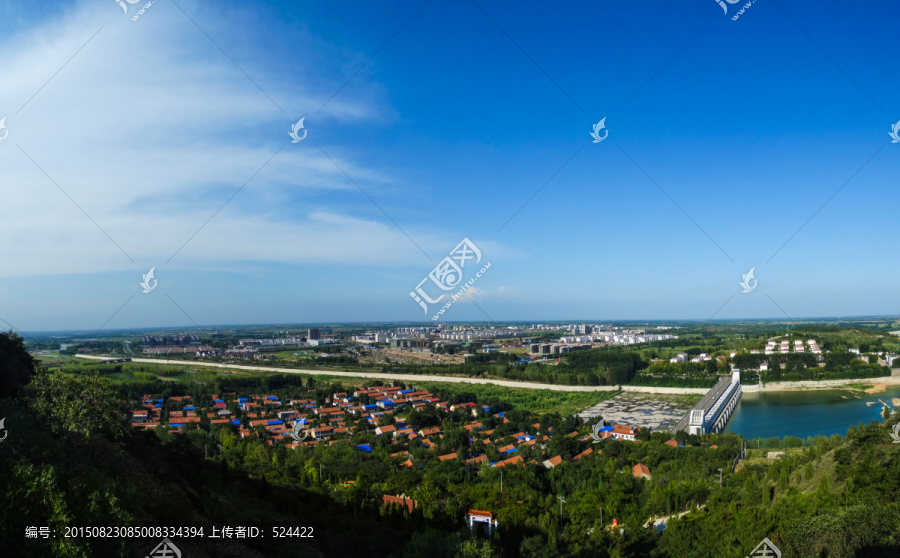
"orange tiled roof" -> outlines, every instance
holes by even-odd
[[[573,457],[573,461],[575,461],[579,460],[583,457],[584,457],[593,453],[593,449],[594,448],[590,447],[584,451]]]
[[[641,463],[637,463],[632,469],[634,477],[639,477],[643,475],[651,476],[649,468],[645,465]]]

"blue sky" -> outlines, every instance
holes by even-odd
[[[127,4],[128,16],[115,1],[5,4],[0,8],[0,111],[9,135],[0,145],[0,255],[0,318],[26,331],[222,324],[429,320],[440,303],[424,312],[408,294],[461,240],[469,237],[492,267],[478,280],[472,297],[493,320],[709,319],[764,318],[898,314],[896,190],[900,151],[887,134],[900,118],[895,26],[900,7],[887,1],[854,4],[759,0],[733,21],[740,4],[728,5],[728,16],[714,0],[689,4],[580,2],[557,6],[492,2],[282,2],[216,3],[158,0],[133,21],[141,4]],[[441,321],[487,319],[464,298],[446,311]],[[137,283],[152,266],[159,286],[146,294]],[[752,266],[759,286],[746,294],[737,283]],[[605,117],[609,137],[592,144],[592,125]],[[291,144],[289,130],[303,116],[307,138]]]

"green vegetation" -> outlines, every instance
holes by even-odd
[[[360,427],[331,443],[291,449],[264,436],[239,437],[233,425],[192,424],[176,435],[163,428],[132,433],[121,404],[144,394],[189,395],[198,403],[208,402],[212,393],[274,393],[284,400],[297,395],[324,401],[325,396],[358,383],[296,374],[234,374],[137,363],[67,364],[48,372],[39,369],[16,336],[0,334],[0,414],[10,435],[0,446],[0,544],[10,556],[144,556],[157,541],[54,538],[24,540],[24,526],[48,526],[60,532],[74,524],[223,525],[270,521],[315,528],[316,539],[308,543],[270,539],[223,541],[212,556],[245,556],[253,549],[265,556],[522,557],[745,557],[766,536],[780,548],[784,558],[889,557],[900,553],[900,444],[891,444],[890,430],[900,419],[896,411],[881,422],[851,426],[845,436],[747,440],[733,434],[676,437],[685,447],[669,447],[667,433],[641,431],[641,444],[609,440],[594,445],[587,436],[591,428],[570,413],[616,394],[518,390],[487,385],[423,384],[447,402],[467,401],[493,407],[490,413],[473,416],[468,409],[445,413],[429,407],[406,417],[412,427],[439,426],[442,432],[433,449],[410,443],[408,455],[390,456],[405,448],[395,439]],[[555,371],[554,379],[607,381],[637,374],[655,377],[673,369],[652,365],[639,352],[616,349],[585,351],[564,365],[538,367]],[[518,431],[547,437],[545,450],[522,444],[516,450],[525,463],[498,468],[440,456],[478,456],[486,430],[492,440],[507,444]],[[491,539],[479,530],[472,536],[460,521],[468,509],[490,510],[501,524]],[[691,510],[659,533],[641,527],[651,516],[667,516]],[[383,505],[382,495],[404,494],[418,501],[414,511]],[[177,541],[185,556],[205,554],[203,542]],[[651,471],[651,480],[636,479],[631,470],[639,462]],[[745,441],[751,451],[732,474],[732,464]],[[835,360],[834,373],[861,368],[857,363]],[[563,462],[550,470],[539,464],[550,456],[562,456]],[[531,367],[508,363],[502,367],[523,374]],[[485,452],[490,463],[502,458],[492,445]],[[782,459],[767,459],[767,450],[786,451]],[[482,430],[467,431],[463,427],[477,418]],[[595,450],[576,461],[572,458],[588,449]],[[614,518],[624,531],[610,529]],[[465,366],[502,366],[493,362]],[[356,448],[365,442],[371,454]]]
[[[421,366],[391,364],[381,367],[381,371],[395,373],[447,375],[490,378],[562,385],[619,385],[628,383],[634,376],[635,372],[645,365],[639,353],[628,351],[621,348],[608,348],[568,353],[558,366],[540,363],[518,363],[518,355],[503,353],[482,353],[468,358],[466,364],[448,365],[432,364]]]
[[[417,383],[415,387],[430,391],[442,400],[453,403],[460,402],[473,401],[491,406],[495,410],[509,410],[513,408],[535,414],[558,414],[562,416],[573,415],[591,406],[614,397],[620,393],[616,390],[589,392],[572,392],[511,388],[493,385],[475,384],[454,384],[430,382]]]

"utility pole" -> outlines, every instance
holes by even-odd
[[[563,505],[566,501],[564,497],[562,496],[558,496],[558,498],[560,502],[560,518],[559,523],[561,528],[562,517],[563,513]]]
[[[724,471],[720,468],[716,469],[719,473],[719,480],[720,488],[722,485],[722,471]]]

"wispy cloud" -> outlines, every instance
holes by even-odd
[[[398,233],[364,211],[356,189],[311,142],[289,144],[290,123],[320,106],[328,95],[295,80],[297,75],[316,72],[297,57],[295,72],[280,72],[265,54],[249,51],[229,52],[290,115],[286,117],[175,9],[158,9],[137,21],[110,22],[21,112],[8,118],[9,138],[0,148],[5,183],[16,186],[3,191],[5,214],[0,224],[0,250],[7,259],[0,276],[112,271],[133,265],[118,259],[93,225],[14,147],[19,144],[121,246],[140,263],[167,258],[282,144],[289,145],[185,248],[184,259],[206,265],[215,261],[320,261],[352,263],[381,263],[415,258],[399,247]],[[0,45],[0,98],[20,104],[30,97],[98,27],[96,11],[84,8],[7,37]],[[306,119],[312,139],[336,121],[379,119],[384,112],[369,101],[356,102],[334,99],[320,116]],[[342,150],[341,165],[377,196],[381,186],[395,183],[390,171],[361,163],[350,150]],[[228,36],[229,24],[218,19],[210,25],[210,33]]]

